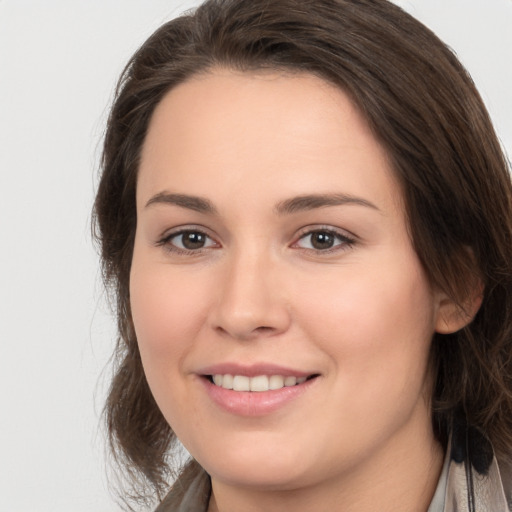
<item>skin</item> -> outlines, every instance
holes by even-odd
[[[430,287],[408,235],[402,196],[385,152],[345,93],[316,77],[304,74],[246,73],[217,69],[183,83],[169,92],[154,112],[143,149],[137,188],[137,225],[130,286],[132,313],[145,372],[156,401],[178,437],[211,476],[213,493],[209,511],[415,511],[427,510],[437,483],[444,453],[432,434],[429,402],[431,385],[427,365],[431,337],[436,330],[446,332],[459,328],[449,299]],[[307,391],[271,414],[254,417],[236,416],[212,403],[197,373],[202,367],[227,361],[245,364],[268,362],[319,374]],[[341,194],[361,201],[279,211],[285,200],[310,195]],[[196,196],[209,201],[216,212],[192,210],[190,203],[173,204],[154,199],[163,193]],[[185,239],[177,233],[184,229],[206,234],[204,247],[185,252],[179,249]],[[311,232],[335,231],[331,249],[314,249]]]

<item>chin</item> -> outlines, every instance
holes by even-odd
[[[232,486],[250,488],[260,491],[280,491],[293,490],[311,483],[305,474],[301,471],[297,459],[292,465],[285,465],[269,461],[259,467],[249,466],[247,463],[237,467],[225,468],[227,467],[213,468],[209,474],[216,480]]]
[[[256,488],[262,490],[283,490],[292,489],[305,484],[308,479],[304,471],[304,465],[298,462],[302,461],[301,450],[291,447],[287,449],[282,445],[278,448],[273,444],[269,443],[265,444],[253,441],[243,447],[227,449],[224,447],[222,454],[218,453],[198,458],[198,461],[213,478],[231,485]]]

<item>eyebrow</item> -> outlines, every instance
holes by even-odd
[[[200,197],[182,194],[176,194],[165,192],[160,192],[149,199],[145,206],[146,208],[155,204],[165,204],[174,205],[206,214],[214,215],[218,214],[217,210],[211,201]]]
[[[379,211],[381,210],[368,200],[347,194],[335,193],[337,194],[315,194],[299,196],[282,201],[275,206],[274,211],[280,215],[287,215],[303,211],[332,206],[349,205],[357,205],[367,207]],[[146,208],[155,204],[166,204],[173,205],[192,210],[204,214],[217,215],[218,211],[210,200],[196,196],[164,192],[160,192],[149,199],[145,206]]]
[[[380,211],[378,207],[369,201],[365,199],[350,195],[339,193],[333,194],[316,194],[299,196],[279,202],[275,207],[275,211],[281,215],[292,214],[297,212],[332,206],[349,205],[357,205],[367,207],[375,210]]]

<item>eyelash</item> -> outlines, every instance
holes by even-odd
[[[185,256],[195,256],[200,255],[210,248],[219,248],[214,246],[217,243],[204,231],[197,228],[186,228],[166,235],[157,242],[156,245],[164,247],[168,252]],[[309,236],[320,233],[332,236],[338,243],[332,247],[325,249],[305,248],[297,247],[306,252],[317,254],[326,255],[331,253],[350,249],[354,245],[356,241],[355,237],[348,236],[346,233],[342,233],[330,227],[319,227],[317,228],[305,228],[301,234],[291,246],[296,248],[300,241],[305,239]],[[188,249],[178,247],[172,243],[172,240],[186,234],[197,234],[206,238],[214,242],[211,246],[196,248],[198,249]]]
[[[301,248],[302,250],[316,254],[327,255],[336,252],[350,249],[356,242],[356,238],[348,235],[344,232],[341,232],[330,227],[321,227],[310,228],[305,228],[292,246],[296,246],[301,241],[315,234],[327,234],[333,237],[338,243],[332,247],[325,249],[305,248]]]
[[[180,236],[187,234],[198,234],[204,236],[205,238],[213,241],[213,238],[204,231],[200,229],[191,227],[191,228],[182,229],[180,230],[166,235],[156,243],[157,246],[161,246],[165,248],[168,252],[186,256],[194,256],[202,254],[204,251],[209,249],[211,247],[203,247],[196,249],[189,249],[177,247],[172,243],[172,240]]]

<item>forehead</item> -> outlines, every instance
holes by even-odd
[[[173,192],[189,193],[191,186],[199,196],[211,193],[213,182],[218,188],[221,184],[226,191],[245,184],[255,193],[268,194],[270,190],[289,196],[313,192],[326,192],[341,187],[354,194],[366,193],[399,197],[386,152],[376,139],[363,117],[347,95],[339,88],[313,75],[276,72],[237,72],[225,69],[217,69],[194,77],[171,90],[158,105],[151,120],[142,153],[138,189],[139,197],[171,188]]]

